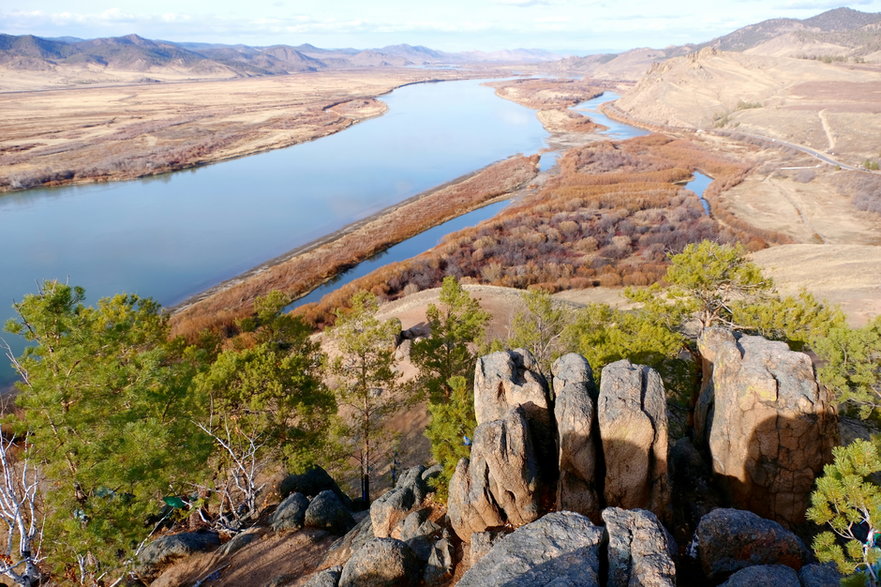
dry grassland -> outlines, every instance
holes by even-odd
[[[128,179],[206,164],[296,144],[337,132],[361,120],[382,114],[386,106],[374,98],[402,85],[437,79],[459,79],[462,73],[406,69],[385,69],[368,71],[326,72],[219,81],[141,85],[26,92],[0,93],[0,191],[47,185]]]
[[[881,84],[881,67],[823,63],[809,60],[731,53],[705,49],[698,53],[672,60],[654,67],[635,87],[616,104],[633,118],[667,126],[710,129],[715,128],[755,134],[804,145],[834,155],[847,164],[861,165],[866,158],[877,158],[881,155],[877,138],[881,133],[881,100],[878,95]]]

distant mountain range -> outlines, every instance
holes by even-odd
[[[173,74],[176,79],[246,77],[337,69],[388,67],[436,67],[480,63],[545,63],[548,69],[588,75],[600,79],[637,80],[654,64],[708,47],[742,53],[837,61],[881,63],[881,13],[865,13],[848,8],[838,8],[807,19],[773,19],[747,26],[702,44],[676,46],[660,49],[639,48],[621,53],[563,58],[549,51],[521,49],[493,52],[447,53],[420,46],[402,44],[375,49],[322,49],[309,44],[258,46],[176,42],[146,39],[134,34],[122,37],[85,40],[71,37],[42,38],[31,35],[16,36],[0,34],[0,67],[21,72],[91,72],[143,72],[144,80]]]
[[[85,40],[68,37],[51,39],[30,35],[16,36],[0,34],[0,64],[13,69],[42,71],[61,66],[74,66],[145,72],[158,68],[172,68],[198,75],[216,75],[227,73],[232,76],[253,76],[315,71],[334,68],[391,67],[455,65],[470,62],[536,62],[558,60],[559,55],[544,51],[523,49],[493,53],[446,53],[420,46],[398,45],[366,50],[346,49],[323,49],[307,44],[297,46],[277,45],[262,47],[200,43],[180,43],[146,39],[134,34],[120,37]]]
[[[837,8],[807,19],[773,19],[740,28],[728,34],[700,44],[676,46],[660,49],[639,48],[618,54],[598,55],[565,58],[557,66],[562,70],[580,72],[604,79],[639,79],[652,64],[661,62],[709,47],[724,51],[741,52],[750,54],[838,61],[881,63],[881,13],[866,13],[848,8]]]

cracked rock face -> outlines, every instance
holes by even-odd
[[[756,336],[737,335],[723,328],[708,328],[699,339],[699,349],[704,358],[704,384],[695,414],[697,435],[708,445],[712,458],[712,468],[734,505],[790,525],[802,524],[815,477],[821,474],[823,465],[831,461],[831,448],[838,442],[837,419],[829,394],[818,386],[810,359],[806,354],[791,351],[786,344]]]
[[[528,423],[533,443],[543,459],[555,459],[553,425],[547,383],[539,371],[532,354],[522,348],[494,353],[478,358],[475,369],[474,396],[475,417],[478,425],[505,418],[510,410],[518,406],[522,406]]]
[[[595,522],[599,521],[600,506],[596,477],[598,454],[599,433],[597,424],[596,389],[591,368],[587,360],[578,354],[570,353],[559,358],[553,365],[555,400],[554,411],[557,427],[557,443],[559,450],[559,479],[557,491],[557,510],[574,511],[587,516]]]
[[[519,406],[509,412],[505,418],[483,423],[475,431],[470,460],[464,459],[460,461],[449,485],[448,513],[452,527],[458,536],[468,543],[472,534],[509,523],[516,527],[532,522],[541,515],[539,465],[532,442],[524,408]]]
[[[598,403],[599,427],[606,467],[604,494],[607,505],[626,509],[643,508],[653,511],[663,520],[669,519],[670,499],[670,487],[667,468],[668,456],[668,424],[665,393],[659,373],[648,367],[634,364],[622,359],[603,368]]]

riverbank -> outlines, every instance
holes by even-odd
[[[318,72],[259,78],[9,93],[0,93],[0,138],[0,193],[37,187],[128,180],[211,164],[294,145],[336,133],[362,121],[383,114],[387,108],[377,97],[410,84],[483,77],[488,73],[402,69],[372,71]]]
[[[411,198],[263,264],[237,277],[208,290],[174,309],[171,317],[173,333],[187,335],[209,328],[215,329],[227,327],[251,312],[254,298],[279,289],[294,298],[304,295],[349,267],[394,244],[450,219],[507,196],[511,192],[530,182],[538,173],[539,155],[525,156],[519,155],[494,164]]]

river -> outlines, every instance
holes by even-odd
[[[546,133],[531,110],[495,96],[493,90],[474,80],[406,86],[383,98],[390,111],[336,134],[292,147],[214,165],[136,181],[33,190],[0,196],[0,227],[9,249],[0,258],[0,296],[10,303],[35,290],[43,279],[58,279],[86,287],[90,302],[123,291],[155,298],[164,305],[172,305],[259,264],[414,195],[516,153],[534,153],[545,147]],[[295,303],[314,301],[338,287],[385,264],[409,258],[433,247],[445,235],[493,216],[507,203],[500,201],[423,232],[358,265]],[[618,96],[609,92],[572,108],[609,128],[602,133],[616,140],[648,134],[643,130],[608,119],[597,108]],[[0,388],[15,378],[4,360],[0,364]],[[14,315],[11,306],[0,306],[0,323]],[[542,168],[556,162],[556,152],[543,155]],[[4,334],[17,354],[23,341]]]
[[[410,258],[429,250],[438,244],[447,235],[458,230],[475,225],[493,216],[510,202],[502,201],[480,208],[427,230],[385,250],[345,271],[289,305],[285,310],[290,310],[305,304],[318,301],[324,296],[348,283],[385,265]],[[606,92],[600,96],[572,107],[572,110],[588,116],[594,121],[607,127],[598,133],[616,140],[621,140],[649,134],[646,130],[615,121],[604,115],[599,109],[602,104],[617,99],[618,95],[612,92]],[[702,195],[704,190],[713,179],[696,171],[693,178],[684,187],[696,193],[705,211],[709,216],[709,205]],[[543,153],[541,159],[541,170],[546,171],[555,165],[560,153],[556,150]]]
[[[167,307],[268,260],[412,196],[517,153],[533,154],[544,148],[547,135],[532,110],[500,98],[480,81],[471,80],[406,86],[382,98],[390,108],[386,114],[312,142],[213,165],[135,181],[32,190],[0,196],[0,232],[4,237],[4,254],[0,256],[0,325],[13,315],[11,303],[36,290],[41,280],[57,279],[86,287],[89,302],[123,291],[153,297]],[[11,381],[12,372],[2,360],[0,383]],[[4,334],[16,353],[22,349],[21,341]]]

